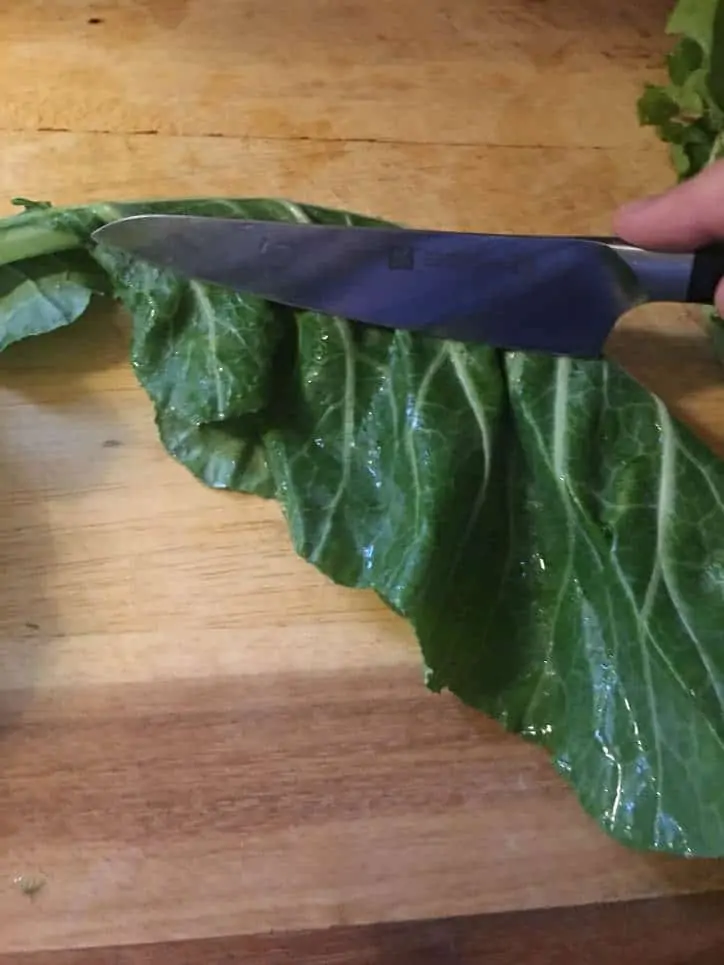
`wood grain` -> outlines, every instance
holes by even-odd
[[[163,134],[220,135],[327,140],[399,140],[429,143],[548,145],[559,147],[626,146],[638,138],[634,106],[642,78],[658,75],[667,44],[662,29],[670,6],[667,0],[642,0],[637,4],[591,0],[586,2],[526,0],[423,0],[413,5],[392,0],[288,0],[270,5],[256,0],[109,0],[98,2],[31,0],[3,14],[3,56],[0,60],[1,126],[24,132],[44,128],[124,133],[154,131]]]
[[[422,965],[628,965],[720,965],[724,952],[724,893],[705,895],[514,913],[293,932],[109,948],[34,953],[0,957],[0,965],[229,965],[242,962],[246,965]]]
[[[683,862],[627,852],[601,834],[537,751],[447,698],[427,694],[411,632],[371,595],[336,588],[292,554],[284,524],[274,504],[207,491],[160,450],[149,407],[126,362],[126,325],[120,316],[101,310],[70,330],[9,350],[0,362],[0,952],[109,946],[527,909],[723,888],[724,868],[717,862]],[[668,1],[413,0],[366,4],[325,0],[113,0],[35,0],[0,11],[0,198],[19,194],[61,202],[189,194],[280,195],[356,209],[417,225],[512,231],[606,232],[614,205],[671,181],[665,153],[636,123],[634,102],[643,82],[660,76]],[[723,382],[694,322],[679,312],[630,316],[611,349],[716,445],[722,445]]]

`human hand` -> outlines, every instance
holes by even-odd
[[[614,218],[614,229],[617,235],[629,243],[644,248],[663,251],[693,251],[712,242],[724,240],[724,161],[718,161],[706,168],[694,177],[660,194],[634,201],[621,207]],[[715,296],[715,305],[720,315],[724,315],[724,280],[718,284]]]

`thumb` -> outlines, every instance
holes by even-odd
[[[614,218],[614,229],[621,238],[637,246],[652,249],[676,251],[690,251],[715,241],[724,239],[724,161],[717,161],[692,178],[661,194],[635,201],[621,207]]]

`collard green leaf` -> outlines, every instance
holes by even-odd
[[[160,437],[167,449],[205,483],[270,497],[275,491],[262,438],[265,410],[278,404],[279,384],[278,362],[290,354],[284,338],[293,345],[296,329],[292,312],[257,297],[183,279],[114,250],[98,247],[93,254],[113,280],[114,290],[134,317],[131,361],[137,376],[155,404]],[[344,224],[372,224],[375,219],[274,199],[235,200],[218,198],[100,206],[95,209],[95,217],[116,217],[145,211],[307,222],[316,220]]]
[[[724,612],[724,465],[666,411],[665,407],[615,366],[517,357],[508,357],[512,404],[526,457],[529,494],[545,511],[531,514],[542,566],[538,595],[556,601],[547,609],[546,657],[520,727],[542,737],[557,765],[574,782],[584,805],[612,834],[639,847],[709,855],[721,853],[724,813],[716,789],[724,762],[724,655],[717,643]]]
[[[81,316],[88,306],[93,294],[108,294],[110,290],[107,276],[85,252],[80,250],[45,255],[0,266],[0,351],[14,342],[33,335],[42,334],[71,323]]]
[[[556,767],[573,785],[584,807],[616,838],[635,847],[687,854],[724,855],[724,806],[719,790],[724,769],[724,654],[719,639],[724,619],[724,466],[664,406],[613,364],[550,359],[380,330],[312,313],[296,312],[214,286],[192,283],[90,242],[92,230],[115,217],[142,212],[189,213],[260,219],[375,225],[371,218],[281,200],[196,198],[59,208],[24,200],[25,213],[0,221],[0,347],[73,321],[84,311],[93,292],[111,291],[133,314],[132,365],[155,406],[158,431],[167,450],[207,485],[278,498],[297,551],[338,583],[371,589],[413,625],[422,646],[428,687],[447,690],[548,750]],[[681,37],[668,58],[669,84],[645,88],[638,116],[668,142],[679,178],[688,177],[724,153],[724,4],[709,0],[680,0],[668,28]]]
[[[262,439],[267,466],[298,552],[339,583],[371,588],[413,624],[422,645],[430,688],[447,689],[548,749],[589,810],[613,836],[639,847],[699,854],[724,853],[724,831],[717,787],[723,760],[720,694],[723,668],[715,653],[723,606],[720,546],[724,546],[724,480],[720,463],[640,387],[611,365],[545,360],[382,331],[308,313],[294,313],[294,344],[260,359],[262,369],[271,364],[275,397],[269,400]],[[707,539],[697,535],[697,518],[707,516]]]
[[[269,367],[263,361],[272,359],[283,329],[275,307],[259,299],[216,286],[186,280],[120,253],[97,250],[96,256],[111,276],[117,293],[134,318],[131,360],[138,378],[160,411],[169,410],[178,419],[201,423],[219,422],[256,410],[263,405],[269,393]],[[240,366],[239,359],[248,359],[248,364]]]
[[[267,497],[275,496],[274,480],[271,475],[262,438],[264,424],[262,418],[241,417],[220,422],[196,424],[180,418],[168,409],[157,411],[156,421],[161,441],[169,453],[186,467],[205,484],[213,488],[226,489]]]
[[[118,253],[90,246],[90,231],[108,215],[160,210],[342,223],[376,223],[371,219],[282,201],[196,200],[93,207],[84,211],[32,208],[27,214],[38,256],[19,262],[42,279],[48,232],[77,241],[73,257],[90,252],[134,317],[132,365],[155,404],[160,437],[169,452],[209,485],[278,498],[298,552],[340,584],[374,589],[387,604],[411,622],[421,643],[429,688],[446,689],[547,749],[588,810],[611,835],[636,847],[690,854],[724,855],[724,812],[718,789],[724,768],[724,656],[720,656],[719,627],[724,619],[724,466],[650,395],[613,364],[536,357],[377,329],[312,313],[293,311],[210,286],[190,283]],[[0,222],[0,252],[16,231]]]
[[[449,533],[460,530],[449,514],[452,507],[471,525],[476,501],[482,504],[493,446],[489,433],[496,423],[503,389],[498,357],[486,349],[470,351],[462,346],[354,325],[345,320],[301,313],[299,317],[297,370],[287,389],[286,403],[265,438],[269,460],[296,550],[337,581],[349,585],[375,588],[399,612],[410,613],[418,597],[437,592],[430,569],[430,548],[438,546],[440,566],[449,570]]]
[[[357,328],[345,321],[299,316],[298,376],[290,383],[287,409],[265,438],[270,465],[297,550],[336,581],[371,588],[413,624],[421,642],[431,688],[446,689],[551,750],[556,765],[575,786],[585,807],[617,838],[639,847],[700,854],[719,854],[724,844],[724,805],[718,804],[718,776],[724,766],[724,656],[719,655],[719,626],[724,616],[724,466],[650,395],[613,365],[543,359]]]

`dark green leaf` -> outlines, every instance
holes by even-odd
[[[116,292],[134,317],[131,359],[138,378],[158,408],[190,423],[218,422],[254,411],[264,404],[270,391],[268,383],[270,371],[264,360],[272,359],[283,330],[275,308],[259,299],[219,287],[188,281],[121,254],[97,251],[96,255],[112,277]]]
[[[694,40],[689,37],[684,37],[668,55],[667,62],[670,79],[673,85],[677,86],[685,84],[689,76],[704,65],[704,53],[700,45]]]
[[[724,602],[724,465],[668,415],[662,404],[611,364],[540,358],[381,330],[311,313],[294,312],[210,286],[193,284],[107,249],[92,251],[134,316],[133,363],[156,406],[159,431],[166,448],[206,484],[279,498],[297,551],[340,584],[371,588],[412,623],[421,641],[430,688],[448,690],[549,750],[556,766],[572,783],[584,805],[612,835],[637,847],[696,854],[724,854],[724,809],[718,790],[724,767],[724,659],[718,642]],[[82,253],[93,227],[106,216],[148,210],[355,223],[358,217],[281,201],[194,201],[95,207],[85,211],[30,210],[32,240],[41,249],[55,232],[73,236]],[[681,149],[710,148],[705,128],[670,117],[665,122],[682,126]],[[18,234],[0,224],[0,248]]]
[[[94,293],[104,294],[109,292],[108,278],[83,250],[55,255],[48,255],[0,266],[0,350],[21,339],[48,332],[73,322],[84,313]]]
[[[724,804],[718,803],[719,774],[724,773],[723,718],[724,654],[719,655],[719,627],[724,619],[724,466],[670,417],[662,405],[612,365],[541,359],[357,328],[340,320],[299,316],[298,372],[289,393],[288,413],[265,435],[269,462],[298,552],[345,585],[371,587],[413,623],[423,648],[431,688],[449,688],[467,702],[498,717],[506,726],[546,745],[588,809],[613,835],[638,847],[702,854],[721,854],[724,849]]]
[[[669,91],[663,87],[647,84],[637,104],[639,121],[643,124],[658,126],[662,125],[679,115],[679,105]]]
[[[712,35],[707,79],[708,87],[714,102],[720,110],[724,110],[724,7],[723,3],[717,3],[712,26]]]
[[[721,854],[724,841],[724,809],[716,789],[724,763],[724,653],[718,645],[724,606],[724,464],[671,417],[663,405],[614,366],[517,357],[508,359],[512,402],[527,459],[530,493],[545,512],[536,512],[532,520],[544,569],[540,599],[556,599],[545,618],[548,656],[529,702],[522,728],[542,738],[553,752],[558,766],[577,786],[584,806],[617,836],[637,846],[700,854]],[[579,733],[576,721],[594,722],[589,734]]]
[[[191,283],[89,241],[94,227],[121,215],[147,211],[372,225],[373,219],[283,201],[194,199],[57,209],[25,201],[25,213],[0,222],[0,311],[5,311],[5,343],[73,321],[107,280],[135,317],[131,362],[154,403],[160,436],[168,451],[208,485],[279,498],[297,551],[340,584],[371,588],[414,625],[423,650],[429,687],[448,690],[546,748],[587,809],[612,836],[637,847],[701,855],[724,855],[724,804],[719,793],[724,766],[724,657],[719,638],[724,616],[724,465],[671,417],[662,404],[613,365],[520,355],[359,326],[347,320],[288,310],[212,286]],[[668,60],[671,84],[644,90],[638,116],[669,142],[679,177],[689,177],[720,154],[724,114],[720,6],[714,0],[680,0],[668,26],[682,37]],[[105,273],[100,282],[84,251],[90,250]]]
[[[178,418],[169,408],[157,411],[157,425],[161,440],[170,454],[189,469],[198,478],[212,488],[229,489],[270,498],[275,495],[275,487],[267,462],[262,439],[263,421],[251,417],[232,419],[216,423],[192,424]]]

